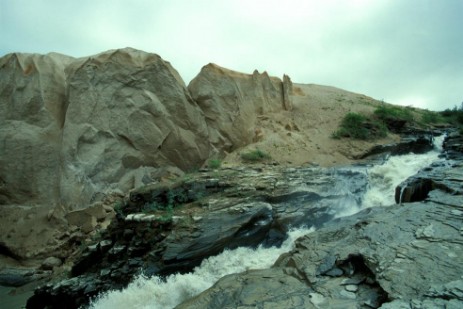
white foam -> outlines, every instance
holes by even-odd
[[[280,248],[273,247],[269,248],[258,247],[257,249],[243,248],[239,248],[232,250],[227,250],[220,254],[206,259],[190,273],[184,274],[175,274],[167,277],[164,281],[157,277],[147,278],[143,276],[139,276],[122,291],[110,291],[102,294],[95,300],[91,303],[90,308],[107,309],[143,308],[158,309],[172,308],[184,301],[196,295],[209,288],[222,277],[229,274],[242,272],[251,269],[262,269],[271,267],[280,255],[293,249],[294,243],[296,239],[313,231],[313,229],[300,228],[290,231],[288,239],[284,242]]]
[[[408,178],[416,174],[417,172],[438,160],[438,157],[442,149],[442,144],[445,136],[441,136],[434,139],[434,150],[428,152],[423,154],[408,154],[388,157],[388,160],[381,165],[376,165],[371,167],[366,170],[369,180],[369,188],[364,196],[361,204],[349,203],[335,217],[341,217],[354,214],[365,208],[381,206],[388,206],[396,204],[395,199],[395,188]]]

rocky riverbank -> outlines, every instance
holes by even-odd
[[[264,308],[268,306],[284,308],[463,308],[463,263],[461,259],[463,252],[462,196],[463,168],[461,153],[457,156],[453,149],[461,149],[461,137],[451,136],[445,143],[446,155],[456,160],[444,162],[431,166],[398,187],[399,192],[404,184],[411,192],[419,187],[421,194],[415,199],[422,201],[408,203],[416,198],[412,195],[405,193],[401,204],[367,209],[353,216],[331,221],[317,231],[299,239],[294,250],[281,256],[272,268],[245,272],[224,277],[211,288],[198,296],[178,306],[178,308],[214,308],[223,307]],[[432,184],[425,192],[415,179],[425,179]]]
[[[95,242],[83,250],[72,269],[71,278],[39,288],[28,303],[28,308],[59,308],[66,301],[68,308],[75,308],[88,302],[89,298],[105,290],[124,288],[141,270],[147,275],[168,275],[172,273],[189,271],[207,257],[237,246],[281,245],[289,226],[317,226],[319,230],[298,241],[295,251],[281,257],[272,269],[235,275],[220,280],[217,285],[182,306],[186,308],[216,308],[218,304],[235,307],[242,303],[261,307],[267,302],[281,303],[283,307],[291,307],[295,301],[306,307],[321,305],[328,308],[340,304],[366,304],[372,308],[402,297],[423,301],[423,290],[411,295],[396,284],[393,271],[383,280],[379,279],[387,269],[378,265],[413,264],[415,268],[404,268],[402,273],[417,272],[418,279],[426,265],[412,262],[420,256],[432,255],[424,261],[430,263],[455,241],[457,247],[445,261],[445,265],[458,266],[459,243],[461,234],[452,234],[448,244],[446,238],[437,240],[430,246],[418,247],[427,238],[419,236],[442,227],[442,219],[452,215],[457,220],[458,205],[454,204],[462,191],[444,192],[433,190],[425,202],[402,206],[380,207],[364,211],[353,217],[333,220],[342,206],[358,207],[369,183],[364,167],[329,169],[312,166],[296,168],[264,165],[251,168],[241,167],[199,171],[174,182],[146,186],[133,191],[128,199],[117,207],[117,218]],[[435,270],[443,276],[428,282],[445,284],[444,279],[458,280],[458,276],[446,276],[444,271]],[[285,283],[279,296],[271,293],[281,282]],[[449,164],[436,166],[434,175],[439,175],[438,170],[449,170]],[[452,161],[452,171],[460,171],[460,161]],[[245,291],[252,299],[244,299],[236,291]],[[448,180],[456,186],[460,185],[461,177]],[[439,212],[441,217],[430,214],[430,210]],[[430,215],[435,221],[424,222]],[[450,231],[440,230],[439,237]],[[429,249],[442,251],[423,252]],[[457,221],[448,224],[458,225]]]

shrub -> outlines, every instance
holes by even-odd
[[[222,161],[218,159],[212,159],[208,161],[208,167],[212,169],[217,169],[221,167]]]
[[[459,126],[463,125],[463,101],[462,104],[458,109],[456,105],[453,109],[447,109],[439,113],[446,119],[446,120],[455,125]]]
[[[145,213],[155,213],[159,214],[158,220],[163,222],[167,222],[172,220],[174,209],[187,202],[190,200],[188,193],[184,189],[180,188],[174,188],[176,189],[171,189],[159,195],[154,193],[153,199],[149,202],[145,203],[142,208],[141,211]]]
[[[244,153],[243,153],[240,155],[242,160],[247,161],[254,162],[266,160],[271,158],[270,155],[258,149],[255,150],[250,152]]]
[[[440,114],[436,112],[429,111],[425,111],[422,115],[421,117],[421,121],[425,124],[431,124],[440,123],[445,121],[443,116]]]
[[[387,130],[386,126],[382,122],[375,119],[369,119],[365,116],[360,114],[351,112],[347,114],[343,119],[338,130],[333,133],[332,136],[334,138],[351,137],[350,138],[366,140],[379,137],[383,137],[387,135]]]
[[[396,120],[395,121],[399,120],[409,122],[413,121],[413,116],[410,109],[408,108],[382,105],[375,110],[374,113],[379,119],[387,123],[388,122],[392,120]]]

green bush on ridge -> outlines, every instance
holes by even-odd
[[[439,113],[446,119],[446,120],[454,125],[461,127],[463,127],[463,101],[459,109],[456,105],[453,109],[447,109]]]
[[[266,160],[271,158],[270,155],[264,152],[259,149],[258,149],[245,153],[243,153],[240,155],[241,157],[244,161],[255,162]]]
[[[382,105],[375,110],[374,113],[378,119],[382,120],[383,122],[387,123],[390,121],[400,121],[411,122],[414,120],[413,115],[410,109],[410,108],[391,106]]]
[[[343,119],[338,130],[333,133],[332,137],[337,139],[345,137],[349,137],[351,138],[365,140],[374,138],[383,137],[387,135],[387,130],[386,126],[382,122],[375,119],[369,119],[365,116],[361,114],[350,112]]]
[[[209,160],[207,165],[209,169],[210,168],[213,169],[217,169],[221,167],[222,163],[223,162],[219,159],[212,159],[210,160]]]

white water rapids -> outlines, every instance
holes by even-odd
[[[110,291],[102,294],[90,304],[90,308],[101,309],[135,308],[140,309],[161,309],[171,308],[209,288],[222,277],[228,274],[241,272],[251,269],[261,269],[271,267],[280,255],[293,249],[295,240],[300,237],[313,231],[313,229],[301,228],[290,232],[287,239],[280,248],[264,248],[260,247],[256,249],[244,248],[239,248],[232,250],[227,250],[220,254],[206,259],[190,273],[169,275],[164,281],[157,277],[146,278],[142,276],[138,277],[123,290],[119,291]],[[377,206],[386,206],[395,204],[394,195],[395,189],[402,181],[415,174],[421,169],[436,161],[441,150],[441,146],[444,136],[435,139],[436,149],[425,154],[410,154],[390,157],[384,164],[371,167],[365,170],[369,178],[370,186],[363,199],[362,206],[355,203],[346,202],[335,216],[340,217],[354,214],[365,208]]]

